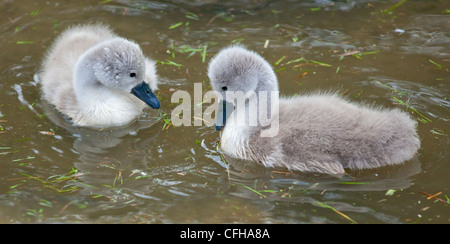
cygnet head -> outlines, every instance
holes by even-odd
[[[258,99],[260,91],[265,91],[267,95],[272,91],[278,91],[278,84],[276,76],[271,66],[266,60],[256,53],[245,48],[239,45],[235,45],[226,48],[220,51],[211,61],[208,68],[208,76],[213,89],[218,92],[223,96],[219,101],[219,105],[216,118],[216,130],[223,130],[227,119],[234,109],[234,96],[225,95],[230,92],[243,92],[246,98],[252,97]],[[270,108],[270,100],[267,100],[267,108]]]
[[[122,38],[115,38],[98,44],[97,47],[93,48],[91,53],[86,54],[89,61],[84,63],[86,65],[92,65],[93,73],[97,81],[108,88],[121,90],[126,92],[130,92],[151,107],[156,109],[160,108],[160,104],[150,87],[144,80],[145,72],[146,74],[145,58],[138,44],[135,43]]]
[[[243,47],[244,46],[234,45],[226,48],[220,51],[211,61],[208,68],[208,74],[213,90],[223,93],[226,91],[241,91],[245,93],[252,91],[256,92],[261,91],[278,91],[278,84],[276,76],[272,68],[268,62],[258,54]]]

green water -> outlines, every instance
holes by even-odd
[[[2,1],[0,32],[0,223],[352,223],[450,223],[449,198],[450,194],[448,174],[450,170],[449,126],[450,64],[450,1],[407,1],[398,6],[399,1],[199,1],[99,1]],[[242,162],[223,157],[218,150],[219,133],[205,125],[176,127],[170,124],[170,113],[178,104],[171,103],[171,96],[176,90],[187,91],[193,97],[194,83],[201,83],[204,92],[211,90],[206,72],[208,61],[222,48],[233,43],[241,43],[265,57],[276,69],[282,96],[299,95],[319,90],[338,90],[354,102],[401,108],[417,120],[422,146],[417,157],[401,166],[354,172],[342,178],[293,172],[282,169],[267,169],[249,162]],[[59,33],[69,26],[90,21],[108,23],[118,34],[138,42],[147,56],[159,61],[157,67],[161,81],[157,95],[163,105],[159,112],[150,109],[135,123],[124,129],[96,131],[73,127],[41,99],[39,85],[33,79],[45,52]],[[207,109],[211,104],[193,104],[192,108]]]

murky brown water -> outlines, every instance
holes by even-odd
[[[18,1],[0,0],[0,53],[0,223],[299,223],[449,223],[450,123],[450,2],[445,0],[424,1],[410,0],[396,6],[400,1],[267,1],[249,0],[236,3],[210,0],[206,1],[99,1]],[[266,169],[251,163],[223,158],[217,149],[219,134],[211,127],[176,127],[169,125],[170,113],[177,104],[170,104],[170,98],[175,90],[184,90],[193,95],[194,83],[202,83],[204,92],[210,90],[206,69],[208,61],[221,48],[235,42],[239,42],[260,53],[274,66],[280,81],[280,93],[284,95],[301,94],[321,89],[341,91],[352,100],[363,103],[402,108],[418,120],[422,147],[417,158],[401,166],[351,173],[343,178],[287,172],[283,169]],[[32,80],[46,49],[61,31],[71,25],[89,21],[99,21],[109,24],[119,34],[137,41],[149,57],[159,60],[158,73],[162,79],[158,96],[162,104],[160,111],[149,111],[136,123],[125,129],[97,131],[72,127],[41,100],[39,85]],[[301,57],[310,62],[297,61]],[[203,104],[204,110],[211,104]]]

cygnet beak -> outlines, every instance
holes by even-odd
[[[226,121],[229,116],[234,110],[234,106],[232,103],[222,100],[220,100],[218,106],[218,111],[217,111],[215,127],[217,131],[220,131],[225,127]]]
[[[144,102],[152,108],[155,109],[159,109],[160,107],[160,102],[152,91],[149,85],[144,81],[133,88],[132,87],[131,93]]]

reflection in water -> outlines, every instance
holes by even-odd
[[[126,193],[114,188],[123,184],[123,180],[126,176],[121,173],[144,177],[150,175],[143,170],[148,168],[148,157],[158,157],[152,153],[159,144],[158,137],[161,131],[160,129],[151,128],[157,123],[156,111],[147,111],[136,121],[128,126],[99,130],[74,126],[50,104],[42,100],[42,108],[44,112],[51,121],[58,126],[65,129],[74,139],[73,146],[70,150],[79,156],[73,161],[73,167],[77,169],[78,177],[81,188],[77,191],[80,196],[91,197],[103,197],[109,199],[99,210],[121,208],[122,204],[116,203],[119,201],[125,202],[130,201],[130,194],[134,194],[138,198],[157,200],[159,199],[148,194],[152,193],[151,186],[148,184],[136,191],[132,193]],[[144,133],[148,136],[135,140],[126,139],[131,137],[135,137],[138,133]],[[101,186],[110,186],[110,190],[104,190],[109,188]],[[116,204],[109,204],[111,200]]]
[[[155,124],[157,120],[153,118],[145,118],[147,117],[154,116],[147,113],[143,115],[136,121],[127,126],[105,129],[95,129],[73,126],[71,122],[61,114],[50,104],[43,100],[42,101],[42,107],[44,112],[51,121],[58,126],[63,128],[77,138],[74,144],[74,148],[80,153],[92,151],[92,150],[98,153],[104,153],[108,151],[107,149],[113,148],[124,140],[120,139],[126,135],[136,135],[141,130],[149,128]],[[157,136],[156,133],[153,137]]]
[[[281,168],[266,168],[253,162],[232,158],[213,150],[204,147],[207,151],[212,153],[207,156],[227,170],[227,177],[223,176],[219,178],[218,182],[222,183],[222,190],[228,194],[244,199],[250,200],[263,211],[272,211],[276,213],[276,206],[281,205],[289,206],[293,204],[309,204],[313,206],[321,206],[322,199],[331,205],[335,210],[357,213],[362,213],[370,215],[379,221],[383,221],[387,223],[400,223],[396,217],[376,212],[373,208],[356,206],[343,201],[349,192],[386,192],[392,189],[406,189],[414,184],[413,177],[421,172],[421,163],[417,157],[405,164],[392,167],[386,167],[372,170],[356,171],[348,171],[346,175],[341,178],[330,176],[291,172]],[[327,223],[322,220],[309,220],[318,223]],[[266,219],[277,218],[273,215],[268,215]],[[287,218],[287,222],[292,221]]]
[[[316,190],[321,191],[326,190],[349,191],[385,191],[391,189],[405,189],[411,186],[412,182],[412,177],[421,172],[421,164],[417,157],[410,161],[404,164],[392,167],[385,167],[373,170],[355,171],[347,171],[346,175],[342,177],[327,176],[292,172],[287,171],[281,168],[265,168],[253,162],[235,159],[222,154],[218,156],[209,155],[210,158],[223,165],[223,161],[218,158],[224,159],[229,175],[228,180],[230,184],[235,184],[250,183],[256,179],[263,179],[265,186],[269,189],[281,189],[291,187],[296,190]],[[284,199],[289,202],[292,199]]]

